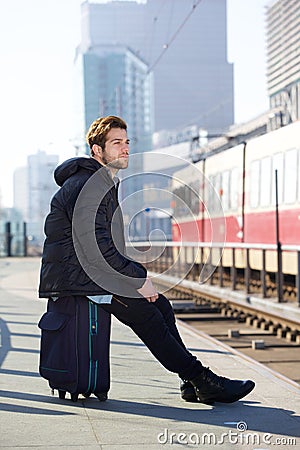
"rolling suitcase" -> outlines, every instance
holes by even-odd
[[[98,305],[85,297],[77,296],[59,297],[56,301],[48,300],[47,310],[41,318],[38,325],[41,330],[40,358],[39,371],[41,376],[47,379],[52,392],[57,388],[60,398],[64,399],[68,391],[71,395],[71,401],[77,401],[79,394],[89,397],[93,392],[100,401],[105,401],[110,387],[110,375],[109,352],[111,316]]]

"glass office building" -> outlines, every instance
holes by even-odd
[[[148,67],[146,63],[127,47],[115,45],[108,46],[96,46],[86,52],[78,52],[76,59],[76,89],[75,96],[77,103],[75,110],[77,118],[76,125],[78,139],[83,136],[91,123],[98,117],[109,115],[121,116],[127,122],[131,140],[133,152],[149,150],[153,131],[153,97],[152,74],[148,72]]]

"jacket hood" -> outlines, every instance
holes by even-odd
[[[99,162],[93,158],[81,157],[76,157],[69,159],[64,162],[55,169],[54,174],[54,178],[56,182],[61,187],[65,181],[77,172],[83,169],[88,170],[92,172],[95,172],[103,166]]]

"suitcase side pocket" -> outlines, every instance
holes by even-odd
[[[39,371],[41,376],[49,381],[50,386],[54,388],[59,387],[63,388],[71,383],[75,383],[77,378],[77,365],[76,342],[76,320],[75,315],[71,315],[55,312],[47,311],[41,318],[38,325],[41,330],[41,339],[40,358]]]

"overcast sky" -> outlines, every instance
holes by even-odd
[[[12,176],[15,168],[26,164],[27,155],[36,153],[39,149],[51,153],[59,154],[61,160],[75,155],[70,139],[72,134],[72,74],[74,51],[80,40],[80,5],[83,0],[16,0],[8,1],[0,0],[0,47],[1,67],[0,90],[1,153],[0,178],[1,206],[12,206]],[[234,63],[235,112],[235,122],[239,123],[249,120],[267,109],[268,105],[265,74],[266,66],[264,7],[268,0],[227,0],[228,10],[228,61]]]

